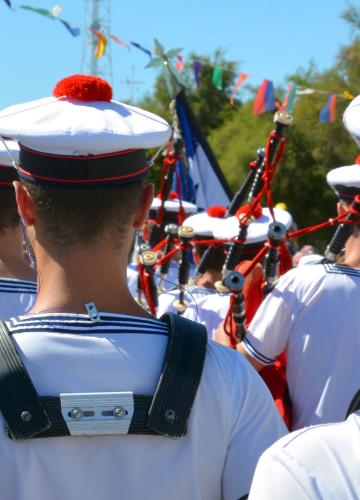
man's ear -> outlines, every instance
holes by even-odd
[[[144,224],[147,218],[154,195],[154,184],[147,184],[144,188],[142,193],[136,213],[134,219],[133,224],[133,228],[141,228]]]
[[[19,215],[26,226],[33,226],[35,221],[35,215],[34,206],[27,189],[18,181],[14,181],[13,184],[15,191],[15,193],[18,210]]]
[[[348,205],[340,201],[338,202],[337,203],[337,211],[338,215],[341,215],[345,213],[348,209]]]

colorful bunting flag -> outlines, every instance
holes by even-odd
[[[353,100],[355,98],[349,91],[345,90],[343,92],[343,97],[348,100]]]
[[[12,7],[10,0],[4,0],[8,7],[13,10]]]
[[[95,50],[95,57],[98,58],[103,57],[105,54],[108,41],[105,35],[99,31],[92,29],[91,28],[91,32],[97,37],[97,44]]]
[[[194,64],[194,76],[197,88],[199,88],[200,84],[200,74],[202,66],[202,63],[199,61],[195,61]]]
[[[35,8],[27,5],[23,5],[19,7],[21,8],[39,14],[53,20],[59,20],[63,25],[69,32],[72,36],[76,37],[80,35],[81,31],[79,28],[72,27],[68,22],[63,20],[59,18],[60,13],[62,12],[62,8],[58,5],[54,6],[51,10],[40,8]]]
[[[183,60],[182,56],[181,55],[177,55],[177,61],[175,65],[175,67],[179,72],[183,71],[185,66]]]
[[[112,40],[128,49],[130,52],[130,46],[122,40],[117,37],[114,35],[111,34],[109,35]]]
[[[130,44],[142,51],[146,53],[149,57],[151,59],[152,59],[152,55],[151,51],[145,48],[138,43],[134,42],[130,42]]]
[[[273,83],[270,81],[265,79],[262,83],[258,92],[256,96],[253,109],[253,113],[257,115],[261,114],[265,112],[274,110],[275,106],[275,91]]]
[[[288,86],[288,90],[285,98],[283,102],[279,107],[280,112],[281,111],[286,111],[290,113],[293,113],[297,92],[297,86],[295,85],[289,84]]]
[[[223,70],[221,67],[217,66],[215,66],[213,70],[212,79],[212,81],[214,85],[218,90],[222,90],[223,82]]]
[[[323,123],[334,123],[336,115],[336,95],[332,93],[329,93],[325,107],[321,109],[320,114],[320,122]]]
[[[73,27],[67,22],[61,19],[59,19],[59,20],[70,33],[72,36],[76,37],[80,35],[81,33],[81,32],[80,28]]]
[[[244,82],[248,77],[249,75],[245,73],[241,73],[231,93],[230,101],[230,105],[233,106],[234,104],[234,98],[236,94],[237,91]]]
[[[26,10],[34,12],[54,20],[56,19],[56,16],[50,11],[46,9],[40,8],[35,8],[30,6],[24,5],[23,5],[19,8]]]

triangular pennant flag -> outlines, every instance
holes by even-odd
[[[215,66],[213,70],[212,79],[212,81],[214,85],[218,90],[222,90],[223,80],[223,70],[221,67],[217,66]]]
[[[130,42],[130,44],[142,51],[146,53],[149,57],[151,59],[152,59],[152,55],[151,51],[145,48],[138,43],[134,42]]]
[[[95,50],[95,57],[98,58],[102,57],[105,55],[107,44],[107,39],[105,35],[99,31],[92,29],[91,28],[91,32],[97,37],[97,44]]]
[[[297,85],[293,85],[289,84],[288,86],[288,90],[285,98],[281,105],[279,106],[279,110],[282,111],[286,111],[290,113],[294,112],[293,111],[297,93]]]
[[[336,95],[332,93],[329,93],[325,107],[321,109],[319,118],[321,123],[334,123],[336,115]]]
[[[353,100],[354,98],[354,97],[349,91],[345,90],[343,92],[343,97],[348,100]]]
[[[67,22],[61,19],[58,20],[65,26],[65,27],[70,33],[72,36],[76,37],[80,35],[81,33],[81,32],[80,28],[73,27]]]
[[[179,72],[183,71],[185,66],[183,60],[182,56],[181,55],[177,55],[177,61],[175,65],[175,67]]]
[[[231,93],[230,102],[230,103],[233,107],[234,103],[234,98],[236,94],[237,91],[244,82],[248,77],[249,75],[245,73],[241,73]]]
[[[10,0],[4,0],[8,7],[13,10],[12,7]]]
[[[288,100],[286,108],[286,111],[290,113],[293,113],[296,99],[297,93],[297,85],[292,85],[292,87],[288,95]]]
[[[21,9],[28,10],[39,14],[54,20],[58,19],[57,18],[52,12],[46,9],[40,8],[35,8],[30,6],[24,5],[20,6]]]
[[[202,63],[199,61],[195,61],[194,64],[194,76],[197,88],[199,88],[200,84],[200,74],[202,66]]]
[[[130,46],[125,42],[114,35],[111,34],[109,35],[112,40],[128,49],[129,50],[130,50]]]
[[[262,83],[256,96],[253,109],[253,113],[257,115],[265,112],[274,110],[275,106],[275,90],[272,82],[265,79]]]

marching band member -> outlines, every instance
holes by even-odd
[[[203,298],[215,294],[215,282],[221,278],[221,271],[224,260],[224,252],[223,245],[217,248],[205,273],[197,277],[190,277],[190,282],[185,287],[185,293],[186,307],[183,313],[187,318],[187,306],[195,306]],[[226,211],[226,207],[216,206],[209,208],[207,211],[192,215],[183,221],[183,227],[190,227],[194,230],[193,247],[193,257],[196,265],[197,264],[208,246],[196,244],[196,241],[213,239],[214,227],[220,224],[223,224]],[[159,306],[157,312],[159,318],[166,312],[176,312],[174,305],[179,294],[179,290],[177,286],[175,289],[159,295]],[[194,318],[189,318],[195,320],[195,314]]]
[[[8,140],[0,141],[0,317],[4,319],[23,314],[32,306],[36,296],[35,274],[29,265],[24,246],[23,239],[12,183],[19,178],[11,161],[17,161],[19,156],[19,147],[15,141]]]
[[[229,339],[227,335],[222,335],[216,332],[220,324],[225,318],[229,308],[230,299],[228,294],[209,294],[195,303],[191,303],[185,312],[184,317],[198,322],[206,326],[210,337],[223,343],[229,346]],[[258,251],[264,244],[267,238],[268,228],[272,220],[269,209],[259,207],[255,217],[250,223],[247,231],[247,235],[242,254],[243,261],[249,261],[256,255]],[[257,266],[245,281],[244,290],[244,297],[247,322],[251,320],[258,306],[262,299],[261,283],[263,282],[263,273],[260,266]],[[231,239],[237,237],[239,221],[238,217],[234,216],[226,219],[219,224],[213,225],[213,235],[215,239]],[[292,218],[289,212],[275,207],[274,212],[276,219],[283,223],[288,229],[292,223]],[[240,262],[235,269],[241,272],[242,268]],[[221,273],[219,273],[219,280],[221,277]]]
[[[359,460],[360,436],[360,411],[350,414],[345,422],[313,426],[292,433],[278,441],[265,452],[260,459],[256,469],[248,500],[288,500],[289,498],[318,500],[329,499],[355,499],[359,497],[360,487]]]
[[[352,396],[359,387],[360,371],[358,360],[360,353],[360,320],[357,311],[360,298],[360,226],[357,222],[352,226],[348,226],[351,233],[345,245],[345,259],[343,265],[328,263],[301,266],[290,271],[281,278],[275,288],[263,302],[249,327],[248,332],[239,349],[258,370],[267,365],[272,364],[283,351],[287,351],[287,381],[293,409],[293,429],[297,429],[310,425],[344,420]],[[338,213],[343,212],[360,191],[360,169],[358,165],[338,168],[329,172],[327,178],[328,183],[336,192],[339,198]],[[345,124],[350,131],[359,130],[360,118],[359,106],[352,102],[344,116]]]
[[[135,230],[143,226],[152,198],[152,186],[145,182],[148,166],[145,149],[166,144],[171,130],[164,120],[150,113],[112,100],[112,89],[108,83],[96,77],[77,75],[58,82],[51,97],[9,108],[0,113],[0,134],[16,138],[20,142],[19,177],[16,187],[17,204],[34,251],[41,286],[35,304],[28,315],[11,319],[0,331],[0,345],[11,354],[11,366],[0,348],[1,379],[0,384],[2,422],[0,436],[0,480],[2,497],[7,500],[48,500],[52,498],[71,499],[84,497],[88,500],[117,498],[158,500],[183,499],[234,500],[247,495],[258,456],[286,431],[265,387],[251,366],[236,352],[209,341],[203,327],[175,315],[165,316],[162,321],[148,315],[129,294],[126,279],[126,268]],[[13,397],[8,384],[18,396]]]
[[[151,242],[151,234],[156,224],[151,223],[156,221],[159,210],[163,209],[161,229],[157,231],[159,240],[165,239],[167,235],[166,231],[167,227],[178,225],[179,218],[187,217],[197,212],[197,208],[195,204],[180,199],[176,192],[171,191],[167,200],[163,204],[159,193],[153,200],[150,208],[149,219],[145,225],[144,229],[145,241]],[[160,287],[160,292],[174,289],[177,285],[178,275],[178,263],[179,257],[178,254],[172,257],[167,266],[166,274],[162,274],[160,271],[155,273],[155,283]],[[135,247],[135,251],[139,254],[142,250]],[[134,270],[134,266],[128,266]],[[135,276],[131,276],[132,282]],[[192,264],[190,269],[193,270]],[[159,254],[161,257],[161,250]]]

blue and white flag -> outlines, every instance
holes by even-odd
[[[213,152],[194,114],[184,91],[180,91],[176,97],[176,108],[182,134],[185,145],[188,169],[184,169],[184,165],[178,165],[178,173],[182,186],[182,197],[188,201],[195,203],[199,209],[206,209],[211,206],[218,205],[228,206],[232,197],[232,193],[223,173]],[[188,189],[183,189],[185,185]]]

